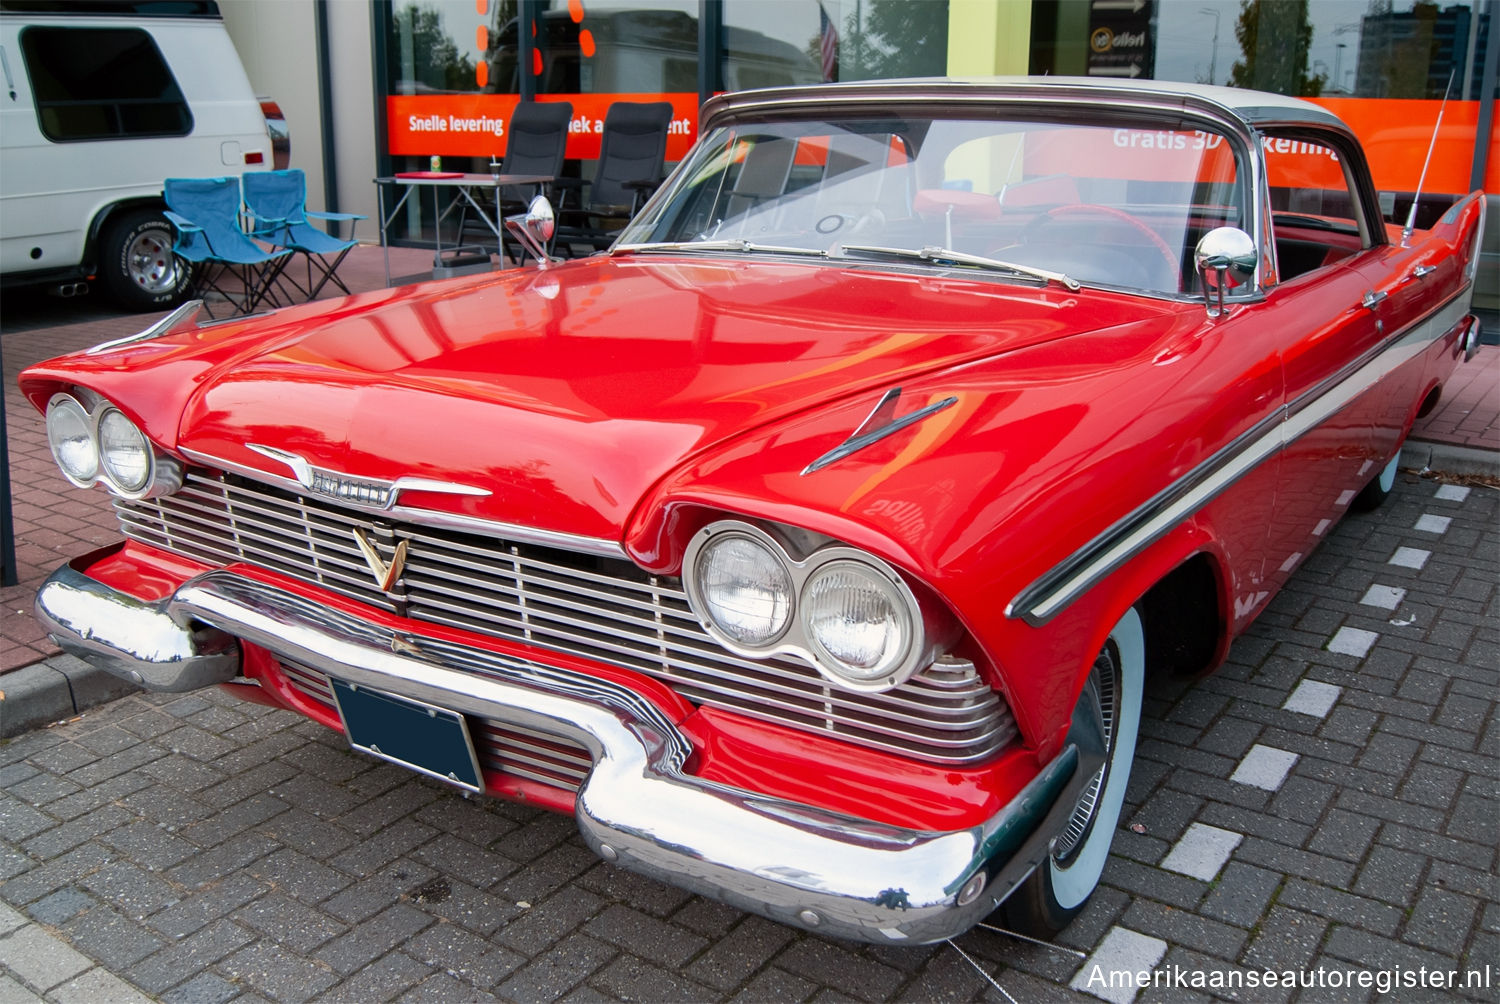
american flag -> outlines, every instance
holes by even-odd
[[[822,81],[831,82],[836,81],[838,65],[838,50],[839,40],[835,23],[829,17],[820,1],[819,5],[820,19],[820,46]]]

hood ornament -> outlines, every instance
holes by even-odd
[[[895,387],[886,392],[868,416],[844,442],[815,460],[800,472],[802,476],[818,471],[882,439],[953,405],[959,400],[956,396],[950,396],[897,418],[895,412],[903,388]]]
[[[493,492],[483,488],[417,477],[404,476],[393,481],[354,477],[314,466],[298,454],[253,443],[246,445],[247,449],[290,467],[296,483],[311,494],[375,510],[386,511],[394,507],[401,494],[406,491],[418,491],[467,496],[489,496]]]
[[[384,592],[390,592],[404,570],[409,541],[403,539],[397,544],[391,561],[386,564],[364,529],[356,527],[352,529],[353,535],[364,556],[367,566],[372,573],[377,586]]]

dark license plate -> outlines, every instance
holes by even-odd
[[[465,721],[461,715],[443,708],[332,679],[333,691],[351,746],[380,758],[471,791],[483,792],[483,783],[474,749]]]

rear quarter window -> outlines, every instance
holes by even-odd
[[[192,114],[175,79],[150,34],[140,28],[111,28],[29,27],[21,33],[21,46],[34,97],[39,125],[46,138],[59,142],[187,135],[193,128]]]

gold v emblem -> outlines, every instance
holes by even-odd
[[[389,592],[403,571],[409,542],[403,539],[397,545],[392,559],[389,564],[384,561],[362,528],[354,528],[352,532],[378,587],[383,591]]]

